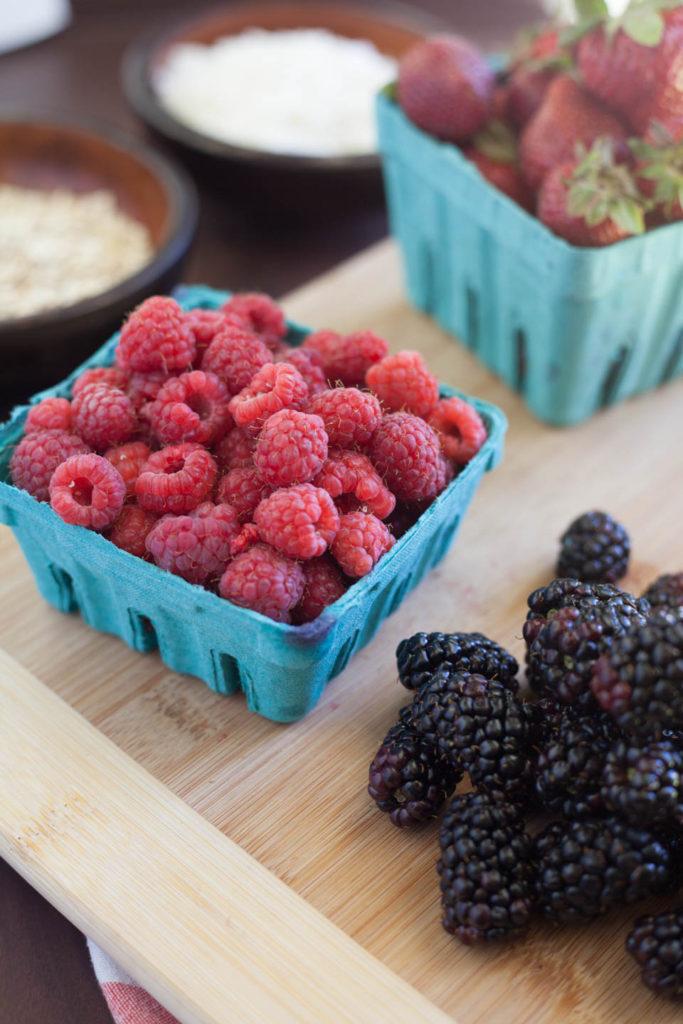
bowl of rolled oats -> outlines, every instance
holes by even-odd
[[[153,293],[170,289],[178,280],[197,227],[197,200],[195,190],[186,173],[145,145],[115,130],[36,116],[0,118],[0,351],[4,368],[0,385],[0,412],[52,380],[75,362],[86,358],[111,332],[126,311]]]

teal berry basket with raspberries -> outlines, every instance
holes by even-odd
[[[443,558],[452,543],[483,474],[496,466],[502,455],[506,419],[501,411],[487,402],[464,396],[482,416],[488,435],[483,447],[370,572],[352,585],[343,596],[311,622],[297,626],[280,623],[229,602],[120,549],[99,534],[82,527],[68,525],[48,506],[11,484],[9,474],[10,455],[23,433],[29,406],[48,396],[70,397],[72,383],[86,368],[111,365],[118,333],[59,385],[33,397],[29,405],[15,408],[9,421],[0,428],[0,521],[12,529],[30,567],[41,595],[62,612],[78,612],[94,628],[120,637],[133,648],[145,653],[157,648],[164,663],[174,671],[198,677],[220,695],[244,691],[250,710],[280,723],[300,719],[316,705],[327,682],[344,668],[353,654],[370,641],[385,618],[398,607],[405,595]],[[217,309],[230,294],[199,286],[183,286],[174,293],[183,309]],[[309,330],[289,323],[288,343],[299,344]],[[444,386],[442,395],[460,394]]]
[[[484,179],[455,145],[438,141],[411,123],[396,103],[390,86],[377,100],[380,145],[391,228],[401,247],[408,295],[414,306],[432,316],[520,395],[532,413],[546,423],[562,426],[578,423],[625,398],[657,388],[683,372],[683,224],[673,224],[601,249],[571,246]]]

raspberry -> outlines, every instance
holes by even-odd
[[[12,481],[15,486],[30,493],[37,501],[49,501],[49,483],[54,470],[70,456],[89,452],[89,448],[81,438],[61,430],[45,430],[31,433],[20,440],[10,460],[10,472]]]
[[[203,501],[212,489],[217,471],[216,463],[208,451],[193,443],[166,447],[152,454],[142,468],[136,484],[137,501],[142,507],[159,514],[170,512],[181,514],[192,510]]]
[[[217,486],[216,493],[217,501],[230,504],[235,510],[240,520],[245,521],[251,519],[256,508],[260,502],[271,493],[271,488],[260,477],[254,467],[237,467],[222,476]]]
[[[279,622],[289,622],[291,612],[301,598],[304,585],[304,574],[299,564],[264,545],[258,544],[236,557],[227,567],[219,582],[219,592],[222,597],[242,607],[249,608]]]
[[[309,397],[323,391],[327,390],[327,385],[322,358],[316,351],[288,346],[284,346],[283,351],[276,356],[276,362],[285,361],[294,366],[300,373],[308,388]]]
[[[136,372],[164,371],[170,373],[186,370],[194,360],[196,352],[194,336],[178,303],[173,298],[162,296],[153,296],[147,299],[132,312],[122,327],[116,353],[117,366],[121,369]]]
[[[439,398],[439,386],[437,378],[429,372],[420,353],[412,350],[405,350],[394,355],[387,356],[369,368],[365,378],[366,384],[377,394],[384,408],[390,411],[406,410],[424,418],[434,409]]]
[[[385,415],[373,437],[368,453],[372,462],[398,500],[416,501],[434,498],[445,487],[447,480],[447,469],[440,448],[438,434],[423,420],[405,411]]]
[[[487,437],[486,427],[475,408],[456,396],[439,400],[427,419],[428,424],[437,432],[444,455],[460,466],[467,464],[481,448]]]
[[[239,523],[236,511],[230,504],[224,501],[220,501],[216,503],[211,500],[205,500],[189,512],[188,515],[193,518],[214,518],[230,524],[234,527],[236,532],[239,528]]]
[[[328,455],[328,441],[322,418],[291,409],[284,409],[268,418],[261,431],[254,452],[254,464],[261,478],[272,487],[283,487],[310,481],[319,471]]]
[[[135,485],[142,467],[150,456],[150,448],[142,441],[133,441],[123,445],[110,448],[104,452],[104,457],[114,465],[121,475],[126,485],[126,497],[135,498]]]
[[[125,389],[127,394],[136,410],[140,409],[147,403],[154,401],[160,389],[166,381],[170,379],[170,375],[164,371],[158,371],[151,373],[132,373]]]
[[[256,440],[254,436],[242,428],[235,428],[217,444],[214,449],[216,458],[219,464],[223,469],[228,470],[240,467],[253,467],[253,456]]]
[[[381,420],[382,413],[378,399],[372,394],[353,388],[341,388],[324,390],[313,396],[307,411],[322,417],[329,439],[330,445],[340,448],[364,447],[370,442]]]
[[[306,483],[275,491],[260,503],[253,516],[262,540],[283,553],[294,558],[307,559],[322,555],[333,539],[339,526],[339,516],[331,498],[326,491]]]
[[[126,391],[129,383],[129,375],[122,370],[116,367],[92,367],[84,371],[74,382],[72,386],[72,399],[86,386],[93,383],[104,384]]]
[[[195,342],[195,363],[199,363],[204,353],[218,332],[226,326],[227,318],[221,311],[197,308],[186,312],[184,316],[185,322],[189,327]]]
[[[313,620],[319,616],[325,608],[340,598],[346,591],[348,584],[336,564],[328,556],[324,556],[306,561],[302,565],[305,580],[303,594],[293,613],[293,621],[297,624],[302,624]]]
[[[363,386],[368,368],[388,354],[388,346],[385,340],[370,331],[361,331],[344,337],[332,331],[322,330],[309,335],[302,344],[305,349],[311,348],[320,353],[324,362],[324,369],[327,379],[335,383],[339,381],[347,387]]]
[[[147,536],[146,548],[158,566],[194,584],[203,584],[212,578],[222,575],[231,556],[230,549],[231,541],[238,533],[238,519],[233,510],[226,517],[225,512],[230,506],[223,506],[224,512],[219,515],[213,514],[211,508],[208,515],[169,515],[159,520]]]
[[[272,363],[272,355],[262,341],[246,330],[239,330],[231,326],[218,332],[204,354],[201,364],[202,370],[215,374],[223,381],[230,396],[234,396],[248,386],[254,376],[263,366]]]
[[[29,409],[25,423],[24,432],[28,434],[40,430],[52,429],[56,430],[69,431],[71,427],[71,404],[66,398],[53,397],[44,399]]]
[[[376,516],[359,511],[341,516],[338,530],[330,549],[332,555],[347,575],[357,578],[368,574],[381,556],[391,549],[395,541],[388,529]]]
[[[323,329],[309,334],[302,343],[301,350],[314,352],[320,358],[326,379],[331,378],[328,369],[336,361],[336,354],[342,344],[343,338],[339,333],[331,330]]]
[[[118,547],[139,558],[145,558],[147,553],[145,543],[147,535],[158,520],[156,516],[135,504],[128,504],[123,507],[118,517],[106,534],[108,540]]]
[[[238,426],[244,426],[253,431],[258,431],[269,417],[284,408],[302,409],[308,397],[308,389],[298,370],[289,363],[265,364],[252,378],[251,383],[230,400],[229,408]]]
[[[233,558],[260,542],[259,530],[253,522],[244,523],[240,531],[231,543],[230,552]]]
[[[49,489],[50,503],[55,512],[68,524],[81,526],[100,531],[110,526],[117,518],[123,506],[125,495],[125,484],[117,469],[102,456],[89,453],[72,456],[58,466],[52,476]]]
[[[105,384],[89,384],[82,388],[72,401],[72,422],[74,431],[93,449],[102,451],[111,446],[123,443],[131,437],[137,427],[137,417],[133,404],[124,392]]]
[[[341,449],[331,451],[315,481],[315,485],[324,488],[334,500],[350,494],[357,500],[352,511],[363,510],[363,507],[378,518],[383,519],[392,513],[396,504],[396,498],[386,487],[370,461],[365,455]]]
[[[228,394],[223,383],[216,375],[199,370],[195,370],[170,379],[162,386],[149,410],[149,418],[156,437],[164,444],[175,444],[187,441],[208,445],[221,436],[233,421],[227,408]]]
[[[234,295],[222,306],[222,312],[230,314],[235,314],[246,321],[249,328],[270,348],[274,348],[277,344],[287,334],[287,324],[283,313],[270,296],[259,293],[243,293]]]

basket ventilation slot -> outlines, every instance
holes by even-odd
[[[676,373],[683,354],[683,329],[682,327],[677,336],[672,350],[668,358],[663,372],[661,377],[660,384],[663,384],[673,378]]]
[[[516,371],[515,386],[517,391],[523,392],[526,386],[528,361],[527,348],[527,338],[526,333],[523,329],[519,328],[515,331],[514,340],[516,359]]]
[[[602,387],[599,404],[602,407],[610,405],[614,402],[620,383],[626,368],[628,354],[629,350],[626,346],[622,346],[608,368]]]
[[[137,650],[143,652],[148,652],[156,649],[158,645],[156,631],[151,620],[147,616],[142,614],[131,608],[128,608],[128,615],[132,639],[132,646]]]
[[[476,292],[472,287],[468,286],[466,290],[467,341],[468,345],[473,351],[477,350],[479,343],[479,307],[478,296]]]
[[[72,578],[65,570],[51,563],[49,566],[49,571],[55,585],[56,594],[57,600],[54,602],[62,611],[71,612],[78,610],[78,603],[76,599]]]

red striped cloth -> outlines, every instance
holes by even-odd
[[[87,942],[95,974],[102,990],[115,1024],[179,1024],[178,1019],[174,1017],[128,975],[105,953],[88,938]]]

